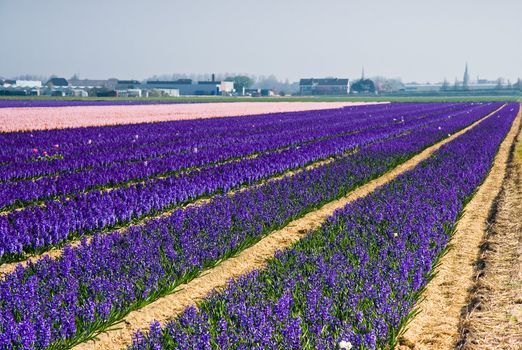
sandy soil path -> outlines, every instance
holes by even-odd
[[[156,320],[163,324],[181,313],[187,306],[195,305],[213,290],[225,287],[228,281],[245,274],[255,269],[263,268],[267,259],[273,256],[276,251],[287,248],[306,235],[309,231],[317,228],[322,224],[338,209],[359,198],[363,197],[372,192],[377,188],[391,181],[404,172],[412,169],[420,162],[426,159],[439,148],[472,128],[490,115],[488,115],[442,141],[426,149],[409,160],[380,177],[373,180],[353,191],[346,196],[326,204],[321,208],[306,215],[300,219],[292,221],[285,228],[273,232],[252,246],[242,251],[236,256],[225,261],[189,282],[180,286],[174,293],[166,296],[138,310],[132,312],[114,329],[99,335],[98,340],[86,342],[73,348],[77,350],[93,349],[98,350],[120,349],[131,343],[133,335],[137,329],[147,330],[151,321]]]
[[[476,266],[476,275],[477,279],[465,314],[461,324],[461,338],[457,349],[476,350],[480,349],[511,350],[522,350],[522,132],[518,135],[516,144],[499,199],[491,219],[492,223],[481,246],[481,255]]]
[[[436,272],[436,276],[428,285],[423,299],[418,306],[420,313],[413,319],[404,335],[399,340],[399,349],[454,349],[459,338],[459,325],[462,310],[467,305],[469,292],[474,284],[474,265],[479,255],[480,246],[488,226],[487,220],[494,201],[499,194],[506,171],[510,150],[520,127],[522,111],[517,117],[504,141],[502,142],[490,173],[473,198],[467,205],[463,216],[457,225],[456,232],[450,244],[452,249],[442,258]]]
[[[279,112],[285,112],[339,108],[346,106],[381,103],[383,102],[224,102],[221,103],[169,104],[132,105],[95,106],[45,107],[13,108],[0,108],[0,132],[28,130],[37,130],[61,128],[123,124],[205,118],[233,116],[241,116]]]

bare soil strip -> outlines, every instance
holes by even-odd
[[[344,197],[326,204],[319,209],[291,222],[284,228],[273,232],[252,246],[244,250],[237,255],[204,272],[198,277],[189,282],[178,287],[175,292],[160,299],[138,310],[132,312],[120,323],[112,329],[99,335],[97,340],[85,342],[74,347],[75,350],[85,350],[89,349],[102,350],[110,350],[123,348],[131,343],[133,334],[139,329],[148,330],[150,322],[156,320],[163,324],[179,315],[186,307],[195,305],[209,294],[213,290],[224,288],[230,280],[265,266],[266,260],[272,257],[276,251],[285,249],[304,237],[311,231],[319,227],[338,209],[343,207],[359,198],[366,196],[377,188],[391,181],[401,174],[412,169],[420,162],[426,159],[443,145],[460,136],[497,111],[495,111],[436,144],[429,147],[409,160],[379,177],[356,189]]]
[[[505,175],[511,147],[520,127],[522,113],[519,113],[506,137],[500,146],[489,174],[472,199],[467,205],[463,216],[457,224],[456,231],[450,243],[450,251],[441,259],[434,278],[428,285],[422,300],[417,306],[420,313],[411,321],[406,332],[399,340],[399,349],[454,349],[459,339],[459,324],[461,317],[461,313],[468,303],[469,290],[474,286],[474,266],[480,251],[480,245],[488,227],[487,221],[492,206],[500,191]]]
[[[466,311],[461,320],[460,333],[461,337],[457,349],[473,350],[478,349],[518,350],[522,349],[522,133],[519,133],[516,144],[499,199],[492,213],[492,223],[481,246],[481,255],[477,261],[475,275],[477,279],[470,298]]]

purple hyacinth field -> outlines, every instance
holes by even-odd
[[[0,132],[0,349],[32,350],[45,349],[390,349],[400,345],[407,325],[416,321],[417,308],[448,248],[468,204],[495,169],[499,155],[510,151],[508,140],[520,118],[520,104],[496,102],[394,103],[356,105],[340,104],[321,109],[280,111],[181,120]],[[22,109],[88,108],[81,102],[47,101],[27,105],[22,101],[12,101],[0,106],[11,110]]]

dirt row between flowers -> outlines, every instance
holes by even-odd
[[[516,136],[520,129],[522,114],[522,110],[515,120],[508,134],[501,144],[489,174],[470,201],[464,209],[464,214],[457,224],[455,233],[451,240],[449,251],[441,259],[435,270],[437,274],[428,285],[417,307],[419,313],[409,324],[406,331],[399,339],[399,349],[403,350],[410,349],[418,350],[423,349],[455,349],[459,340],[459,326],[462,314],[469,302],[470,291],[475,283],[474,269],[480,252],[480,247],[488,228],[488,219],[495,200],[499,194],[505,177],[511,149]]]
[[[469,299],[469,303],[461,320],[460,331],[460,339],[457,348],[469,350],[481,349],[510,350],[522,349],[522,172],[522,131],[518,136],[501,193],[491,213],[491,225],[484,240],[481,245],[481,253],[476,263],[475,277],[476,281]]]
[[[337,210],[356,200],[369,194],[393,180],[398,176],[414,168],[422,161],[428,158],[442,146],[463,134],[496,112],[501,108],[487,115],[458,132],[424,150],[410,159],[379,177],[363,185],[341,198],[328,203],[319,209],[291,222],[284,228],[271,233],[255,244],[203,273],[189,282],[179,286],[174,292],[151,303],[138,310],[130,312],[123,320],[111,329],[97,335],[97,339],[85,342],[74,347],[75,350],[85,350],[89,349],[102,350],[120,349],[131,344],[133,335],[138,329],[147,330],[151,322],[155,320],[159,321],[162,325],[181,314],[186,307],[195,306],[211,292],[224,288],[231,279],[237,278],[254,270],[265,267],[267,259],[271,258],[279,250],[286,249],[307,235],[310,231],[318,228]]]

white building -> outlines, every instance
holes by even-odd
[[[42,83],[41,81],[23,80],[16,80],[16,82],[15,87],[34,88],[40,88],[42,87]]]
[[[221,82],[219,85],[219,90],[223,95],[223,93],[228,94],[234,92],[234,82],[230,81],[221,81]]]

